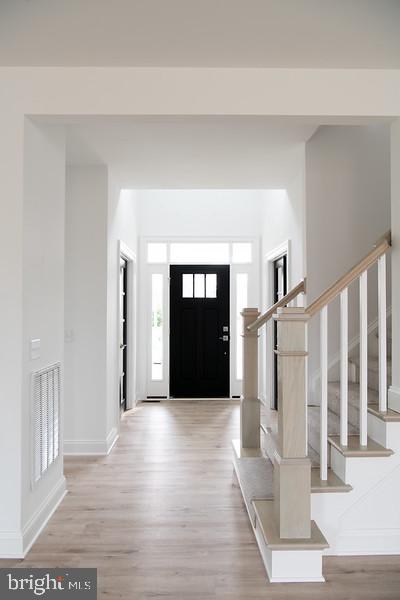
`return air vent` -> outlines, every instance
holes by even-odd
[[[59,454],[60,422],[60,399],[61,377],[61,363],[56,363],[36,372],[32,373],[32,425],[33,429],[32,433],[33,445],[33,474],[32,481],[33,485],[38,482],[49,467],[57,458]]]

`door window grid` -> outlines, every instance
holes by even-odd
[[[206,274],[198,273],[194,274],[182,274],[182,298],[217,298],[217,274]]]

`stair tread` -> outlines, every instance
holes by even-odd
[[[314,521],[311,521],[311,537],[308,539],[280,539],[275,519],[273,502],[270,500],[252,500],[256,517],[256,525],[261,531],[266,544],[272,550],[312,550],[329,548],[329,544]]]
[[[379,371],[379,358],[377,357],[369,356],[368,359],[368,370],[378,373]],[[391,375],[392,367],[392,362],[390,357],[387,357],[387,373],[389,377]],[[357,355],[357,357],[353,357],[349,359],[349,362],[353,363],[355,365],[359,368],[360,366],[360,359]]]
[[[351,485],[345,483],[336,475],[332,469],[328,468],[328,476],[326,481],[321,480],[320,475],[320,471],[318,467],[313,467],[311,470],[311,493],[333,493],[348,492],[353,489]]]
[[[379,404],[370,404],[368,407],[368,411],[380,419],[386,422],[400,422],[400,413],[390,409],[384,412],[379,410]]]
[[[349,382],[348,385],[348,401],[354,408],[359,409],[359,397],[360,387],[359,383]],[[336,398],[340,398],[340,381],[336,381],[332,382],[329,382],[328,387],[330,395],[334,394]],[[378,404],[379,394],[374,390],[368,388],[368,404]]]
[[[340,418],[335,412],[328,408],[328,434],[333,435],[339,434],[340,430]],[[309,406],[308,409],[309,422],[310,426],[316,425],[316,427],[319,431],[319,420],[320,406]],[[350,434],[354,433],[355,435],[358,431],[358,428],[350,423],[348,425],[349,432]]]
[[[333,446],[345,456],[352,457],[367,457],[392,456],[393,451],[382,446],[370,438],[367,439],[367,446],[360,446],[359,435],[348,435],[348,445],[343,447],[340,443],[340,435],[329,435],[328,438],[329,443]]]

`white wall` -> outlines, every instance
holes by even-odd
[[[261,229],[260,211],[263,196],[261,190],[137,190],[138,204],[138,214],[141,236],[233,236],[260,235]]]
[[[137,253],[137,207],[135,193],[131,190],[120,190],[111,174],[109,179],[108,196],[108,234],[107,257],[107,418],[107,437],[110,444],[119,430],[119,378],[120,374],[119,327],[119,295],[118,297],[120,269],[119,241],[123,242],[133,253]],[[136,283],[133,287],[132,309],[131,320],[129,326],[135,329],[136,313]],[[133,386],[129,386],[132,392],[131,402],[136,401],[136,381],[134,381]],[[133,356],[130,372],[131,377],[135,377],[135,357]],[[136,337],[133,331],[131,339]]]
[[[65,486],[63,471],[62,452],[32,491],[31,486],[32,454],[31,450],[30,393],[31,373],[56,362],[64,363],[64,217],[65,191],[65,138],[63,128],[48,126],[39,126],[27,119],[25,125],[23,249],[23,338],[22,421],[22,524],[25,548],[31,542],[51,509],[62,496]],[[32,361],[30,351],[30,340],[41,339],[40,357]]]
[[[307,272],[307,302],[311,302],[325,289],[370,251],[375,241],[390,228],[390,165],[389,132],[387,125],[342,127],[334,126],[321,127],[306,145],[306,250]],[[309,326],[309,373],[312,380],[319,368],[318,349],[318,318],[314,317]],[[329,331],[329,355],[331,361],[339,348],[338,301],[330,308]],[[349,298],[349,340],[358,335],[358,315],[357,286],[352,286]],[[369,323],[377,316],[377,298],[376,275],[371,271],[369,286]],[[318,401],[318,395],[312,399]]]
[[[1,424],[0,447],[0,465],[1,481],[8,483],[2,486],[0,497],[0,556],[16,555],[21,552],[22,545],[21,534],[21,467],[22,443],[21,439],[22,397],[22,379],[21,375],[22,355],[22,276],[23,230],[22,226],[23,210],[23,153],[24,119],[15,115],[12,110],[0,111],[0,184],[2,189],[0,196],[0,277],[1,284],[0,303],[0,315],[2,343],[0,347],[0,420]]]
[[[305,277],[305,184],[304,180],[305,160],[305,144],[300,144],[296,150],[297,173],[284,189],[272,190],[265,190],[264,195],[262,218],[262,246],[261,269],[262,293],[262,312],[268,309],[273,301],[273,293],[270,256],[278,248],[288,242],[288,260],[287,264],[288,274],[288,291]],[[260,346],[260,393],[262,398],[269,405],[271,401],[273,371],[272,367],[273,361],[273,324],[271,320],[261,331]],[[300,307],[303,303],[304,298],[300,297],[296,300]]]
[[[66,222],[65,226],[66,244],[65,277],[65,411],[64,449],[67,453],[84,452],[104,452],[106,437],[106,386],[107,280],[107,222],[108,184],[107,169],[103,167],[69,167],[67,172],[66,193]]]

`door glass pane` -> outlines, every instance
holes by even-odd
[[[204,298],[205,296],[205,281],[204,274],[195,274],[194,279],[194,289],[195,293],[194,294],[196,298]]]
[[[151,372],[152,380],[156,380],[158,381],[163,379],[163,274],[152,274],[152,368]]]
[[[182,277],[182,297],[185,298],[193,298],[193,274],[183,274]]]
[[[217,275],[215,274],[206,274],[206,297],[209,298],[216,298],[217,296]]]
[[[244,273],[240,273],[236,275],[236,378],[241,381],[243,377],[243,349],[242,326],[242,318],[241,313],[243,309],[247,307],[248,301],[248,275]]]
[[[167,243],[148,243],[147,248],[147,261],[150,263],[165,263],[167,259]]]
[[[240,242],[238,243],[233,243],[232,248],[232,262],[237,264],[252,263],[252,243],[244,242]]]

